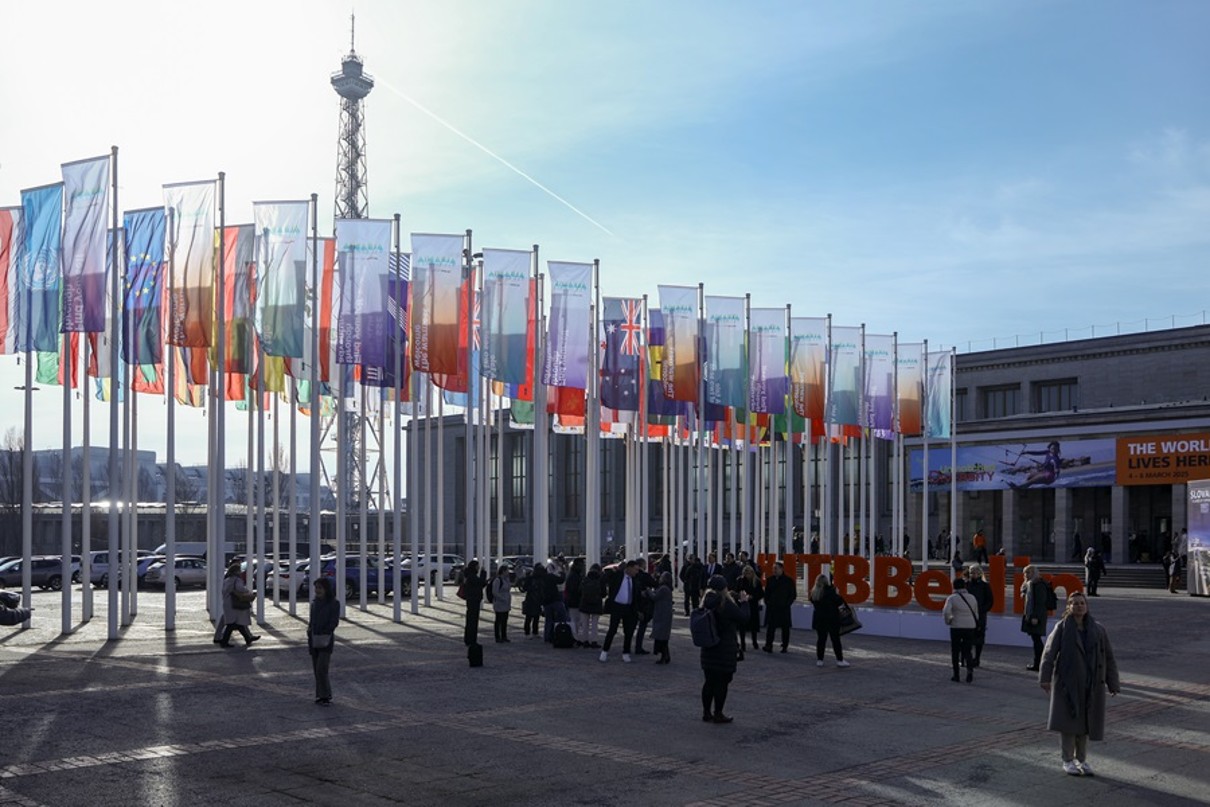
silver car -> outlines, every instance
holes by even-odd
[[[206,568],[206,562],[203,558],[187,557],[177,557],[175,561],[175,588],[180,589],[187,586],[205,586],[207,581]],[[162,587],[167,584],[167,560],[162,560],[149,566],[142,581],[147,585]]]

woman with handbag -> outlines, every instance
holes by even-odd
[[[223,648],[229,648],[231,634],[237,629],[245,641],[245,646],[249,646],[261,637],[253,634],[248,630],[251,623],[251,604],[255,597],[254,592],[250,591],[244,582],[239,561],[231,563],[227,569],[222,587],[223,613],[224,628],[219,643]]]
[[[852,665],[844,659],[840,636],[840,607],[845,604],[843,599],[832,584],[827,574],[821,574],[817,578],[809,594],[809,599],[813,606],[812,627],[817,632],[817,667],[824,667],[823,657],[830,637],[838,667],[845,668]]]
[[[316,704],[328,706],[331,701],[331,690],[329,676],[330,661],[334,645],[334,632],[339,623],[340,615],[340,605],[335,598],[335,594],[332,582],[326,578],[321,578],[315,582],[314,598],[311,603],[307,631],[307,638],[315,679]]]
[[[954,593],[947,598],[942,613],[945,623],[950,627],[952,674],[951,682],[960,682],[959,670],[961,665],[967,669],[966,682],[970,684],[973,680],[974,661],[972,651],[976,631],[979,625],[978,609],[979,604],[975,597],[966,590],[966,581],[960,577],[953,581]]]

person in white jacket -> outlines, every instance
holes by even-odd
[[[956,682],[960,680],[959,674],[960,664],[966,668],[966,683],[973,682],[973,666],[972,649],[978,625],[978,602],[975,597],[965,590],[965,580],[959,578],[953,581],[954,593],[947,598],[942,611],[945,623],[950,627],[951,643],[951,654],[953,673],[951,681]]]

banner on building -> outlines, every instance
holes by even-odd
[[[1117,474],[1116,483],[1120,485],[1147,485],[1180,484],[1198,480],[1210,480],[1210,431],[1206,433],[1120,437],[1117,441]]]
[[[1210,596],[1210,480],[1197,480],[1189,483],[1187,489],[1187,526],[1184,549],[1187,560],[1187,584],[1189,594],[1199,596]]]
[[[1111,438],[1086,440],[1055,440],[1024,443],[957,446],[957,489],[967,491],[990,490],[1025,490],[1033,488],[1063,488],[1109,486],[1115,485],[1115,441]],[[955,473],[951,460],[950,446],[929,449],[929,488],[948,487]],[[923,486],[923,449],[915,449],[910,452],[909,483],[912,490],[921,490]]]

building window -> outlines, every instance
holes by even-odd
[[[510,496],[507,509],[507,516],[510,520],[517,521],[525,520],[526,515],[527,482],[528,476],[527,461],[530,433],[525,432],[512,435],[511,448],[511,475]]]
[[[600,465],[600,520],[609,520],[611,516],[612,483],[613,477],[612,471],[613,467],[614,452],[610,447],[617,441],[610,441],[600,447],[598,454]]]
[[[491,435],[489,447],[489,488],[490,492],[489,507],[490,518],[494,518],[498,511],[501,475],[500,447],[496,435]]]
[[[966,388],[960,388],[955,391],[954,408],[954,418],[959,423],[968,419],[967,411],[967,401],[968,397]]]
[[[464,437],[456,437],[455,442],[455,455],[458,459],[454,462],[455,480],[455,513],[456,523],[463,524],[465,519],[467,477],[465,463],[461,460],[465,455],[466,441]],[[418,504],[425,499],[424,493],[417,484],[416,493],[418,497]],[[429,477],[422,473],[420,477],[426,481]]]
[[[1071,410],[1078,406],[1077,389],[1077,382],[1074,378],[1054,381],[1038,382],[1033,385],[1034,405],[1034,412],[1050,412]]]
[[[1019,398],[1020,388],[1018,384],[1009,386],[987,387],[980,390],[982,401],[983,417],[988,419],[1005,417],[1019,414]]]
[[[653,442],[647,447],[649,460],[648,467],[648,488],[650,492],[648,497],[649,519],[662,519],[663,515],[664,495],[664,480],[663,475],[664,461],[659,444]]]
[[[581,442],[578,436],[574,435],[562,435],[563,449],[564,510],[563,517],[568,520],[581,518],[581,489],[583,476]]]

